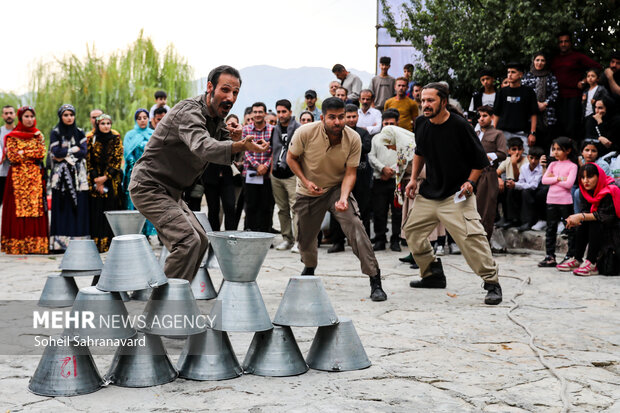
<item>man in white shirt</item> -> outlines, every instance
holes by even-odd
[[[372,135],[377,134],[381,129],[381,112],[371,106],[374,99],[374,93],[369,89],[365,89],[360,92],[360,101],[361,107],[358,111],[359,119],[357,123],[358,127],[364,128]]]
[[[4,190],[10,164],[4,153],[4,140],[6,135],[14,129],[15,125],[15,108],[10,105],[5,105],[2,110],[2,116],[5,124],[0,129],[0,200],[0,205],[2,205]]]

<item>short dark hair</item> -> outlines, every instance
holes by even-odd
[[[164,107],[159,107],[154,110],[153,115],[167,114],[168,110]]]
[[[288,111],[292,111],[291,110],[292,105],[290,101],[286,99],[281,99],[277,101],[276,102],[275,104],[276,110],[278,106],[282,106],[286,108]]]
[[[155,92],[154,97],[156,99],[163,98],[167,98],[167,94],[166,92],[162,90],[159,90]]]
[[[414,67],[413,64],[409,63],[407,64],[405,64],[403,68],[404,70],[408,70],[412,72],[414,71]]]
[[[488,105],[484,105],[479,107],[475,110],[478,112],[482,112],[486,113],[491,116],[495,115],[494,114],[494,112],[493,107],[492,107]]]
[[[446,100],[447,102],[449,95],[449,90],[444,84],[437,82],[431,82],[424,86],[422,90],[428,89],[432,89],[436,90],[440,100]]]
[[[490,68],[486,67],[481,70],[480,69],[479,76],[477,77],[482,78],[483,76],[487,76],[495,78],[495,77],[492,70]]]
[[[334,97],[330,97],[326,99],[325,99],[322,104],[322,114],[324,115],[328,112],[326,111],[343,109],[345,108],[345,104],[344,103],[341,99]]]
[[[369,93],[371,94],[371,98],[373,98],[373,100],[375,96],[373,91],[370,89],[362,89],[360,92],[360,98],[362,93]]]
[[[356,105],[352,104],[346,104],[345,107],[345,113],[352,112],[358,112],[358,108]]]
[[[310,116],[313,122],[314,120],[315,122],[314,116],[315,115],[311,112],[307,110],[303,111],[302,111],[299,116],[301,120],[301,117],[306,114],[310,115]]]
[[[566,30],[563,30],[557,33],[559,34],[556,35],[556,39],[559,39],[559,37],[568,36],[571,41],[572,41],[572,34],[570,31]]]
[[[208,75],[207,80],[212,83],[214,88],[217,86],[221,74],[228,74],[237,78],[240,84],[242,83],[242,78],[241,80],[240,74],[238,70],[230,66],[226,65],[222,65],[213,69]]]
[[[509,138],[507,141],[507,147],[509,148],[514,147],[518,147],[519,149],[523,149],[524,145],[523,146],[523,141],[521,138],[517,137],[512,137],[514,138]]]
[[[348,95],[349,91],[348,93],[347,87],[346,89],[344,86],[338,86],[340,87],[336,88],[336,90],[341,89],[345,90],[345,94]]]
[[[341,64],[335,64],[332,69],[332,73],[336,73],[339,72],[346,70],[344,66]]]
[[[540,147],[536,146],[529,148],[528,155],[530,155],[536,158],[536,159],[540,159],[544,154],[544,150]]]
[[[252,113],[252,108],[251,106],[244,108],[244,116],[245,116]]]
[[[506,64],[506,69],[515,69],[521,72],[524,72],[524,65],[521,63],[517,61],[511,61]]]
[[[611,53],[610,60],[612,59],[616,60],[620,60],[620,50],[616,50],[618,51],[614,51]]]
[[[397,110],[393,109],[388,109],[384,111],[382,115],[382,121],[386,120],[387,119],[396,119],[397,123],[398,122],[400,117],[400,113]]]
[[[391,57],[386,56],[382,56],[379,61],[380,64],[390,65],[391,63]]]
[[[267,112],[267,110],[266,105],[262,102],[254,102],[251,107],[253,112],[253,109],[256,107],[262,107],[265,112]]]

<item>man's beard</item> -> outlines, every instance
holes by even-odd
[[[429,115],[425,114],[428,112],[425,110],[423,112],[424,116],[427,118],[431,119],[435,117],[441,112],[441,108],[436,111],[431,108],[431,114]]]
[[[5,120],[5,124],[9,124],[7,125],[13,124],[14,120],[15,119],[9,118]]]

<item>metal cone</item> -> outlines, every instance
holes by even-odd
[[[220,288],[217,299],[211,311],[209,319],[213,321],[212,329],[222,331],[245,332],[252,332],[268,330],[273,328],[271,321],[258,286],[255,281],[249,282],[232,282],[224,280]]]
[[[96,287],[104,291],[129,291],[145,289],[162,285],[166,283],[167,279],[156,258],[145,236],[140,234],[120,235],[113,238],[100,278]]]
[[[210,244],[206,254],[207,256],[205,267],[209,269],[220,269],[219,263],[213,249],[213,246]]]
[[[286,326],[275,326],[272,330],[255,333],[253,340],[243,363],[243,368],[246,373],[264,376],[273,376],[277,377],[299,375],[308,371],[308,367],[298,346],[290,327]]]
[[[136,331],[128,322],[129,316],[121,297],[118,292],[106,292],[99,290],[93,286],[89,286],[80,289],[76,297],[70,314],[78,317],[85,312],[92,312],[94,316],[92,329],[87,323],[78,323],[77,326],[73,324],[64,331],[63,335],[71,337],[77,336],[81,339],[83,338],[98,339],[118,339],[129,338],[135,335]]]
[[[68,307],[72,305],[78,292],[78,288],[75,280],[71,277],[64,277],[57,274],[50,274],[47,278],[45,285],[37,305],[44,307]]]
[[[150,297],[153,290],[154,289],[148,288],[150,289],[137,290],[133,291],[131,295],[131,299],[133,300],[140,301],[148,301]]]
[[[194,295],[195,299],[200,300],[208,300],[217,297],[217,292],[216,292],[207,269],[201,266],[191,283],[191,288]]]
[[[120,292],[119,293],[121,298],[123,302],[126,302],[131,301],[131,298],[127,292],[123,291],[122,291]]]
[[[188,280],[181,279],[169,279],[168,283],[155,289],[154,290],[143,312],[145,327],[139,330],[149,334],[161,335],[169,337],[182,337],[199,333],[204,332],[208,323],[207,317],[201,314],[194,297]]]
[[[177,365],[179,372],[179,376],[187,379],[198,380],[224,380],[240,376],[243,371],[236,357],[228,336],[226,332],[214,331],[216,330],[208,329],[203,333],[195,335],[189,337],[179,358]]]
[[[222,232],[209,232],[207,235],[212,245],[220,267],[224,279],[228,281],[241,282],[250,282],[256,280],[262,264],[271,245],[272,240],[275,236],[274,234],[258,232],[244,231],[224,231]]]
[[[115,353],[111,367],[105,377],[112,383],[118,386],[127,387],[147,387],[161,385],[175,380],[178,374],[171,362],[164,347],[160,337],[138,332],[134,339],[140,339],[145,338],[145,346],[140,345],[119,347]]]
[[[103,263],[101,259],[94,240],[71,239],[63,256],[60,266],[63,276],[90,276],[99,275],[103,267]]]
[[[104,213],[115,236],[131,234],[140,234],[145,223],[146,219],[139,211],[131,210],[118,210],[114,211],[105,211]]]
[[[313,369],[329,371],[346,371],[364,369],[371,365],[360,339],[350,318],[340,318],[340,322],[336,325],[320,327],[318,329],[306,358],[309,367]]]
[[[54,340],[47,345],[36,370],[29,382],[28,388],[32,393],[43,396],[71,396],[91,393],[101,388],[104,383],[98,371],[88,347],[84,346],[78,346],[75,341],[69,340],[62,342],[63,336],[54,336],[49,339]]]
[[[331,325],[338,323],[338,318],[332,306],[321,278],[314,276],[295,276],[290,278],[288,284],[273,321],[274,324],[281,325],[305,327],[315,327]]]
[[[195,216],[202,226],[206,233],[211,232],[213,231],[208,220],[208,217],[206,213],[201,211],[194,211]]]
[[[166,247],[164,246],[163,245],[158,259],[158,263],[162,269],[162,271],[165,265],[165,262],[170,253]]]

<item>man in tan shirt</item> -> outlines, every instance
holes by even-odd
[[[324,215],[329,209],[333,218],[337,219],[351,245],[354,254],[360,259],[362,272],[370,277],[371,293],[370,297],[374,301],[385,301],[387,297],[381,286],[380,270],[369,238],[361,221],[357,202],[351,193],[354,186],[361,153],[361,140],[359,134],[345,125],[345,104],[338,98],[327,98],[322,105],[321,121],[303,125],[295,131],[287,155],[287,163],[297,177],[297,195],[294,210],[298,218],[297,226],[298,242],[302,261],[305,265],[302,275],[313,275],[317,262],[317,238]]]
[[[146,146],[144,153],[135,165],[129,189],[132,201],[136,207],[155,227],[161,240],[170,252],[165,264],[164,273],[171,278],[182,278],[191,281],[197,272],[208,245],[207,237],[203,228],[181,197],[184,190],[192,186],[211,162],[223,165],[230,165],[234,154],[244,151],[265,152],[269,145],[263,141],[253,142],[253,136],[241,140],[241,127],[229,131],[223,119],[229,112],[237,98],[241,84],[239,71],[229,66],[220,66],[209,72],[206,94],[181,101],[161,120]]]

